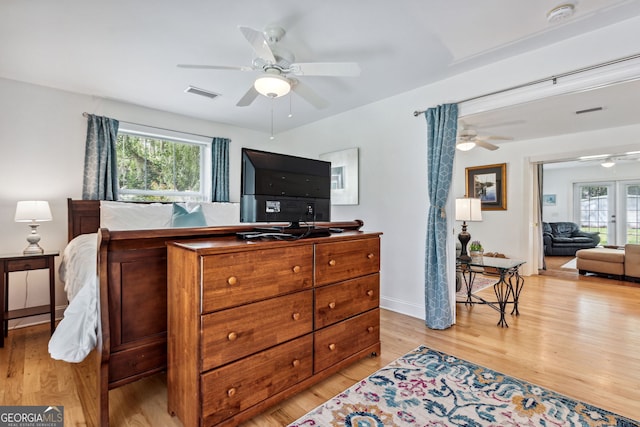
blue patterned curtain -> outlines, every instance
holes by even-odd
[[[220,138],[214,137],[212,141],[212,201],[217,202],[229,202],[229,146],[230,140],[225,138]]]
[[[107,200],[114,201],[118,199],[118,180],[116,154],[116,145],[119,122],[114,119],[89,114],[85,150],[85,155],[82,198],[86,200]]]
[[[448,228],[445,207],[449,194],[452,178],[457,126],[458,108],[457,104],[447,104],[428,109],[426,115],[428,130],[428,189],[430,205],[428,215],[426,243],[425,270],[425,301],[426,317],[425,322],[428,327],[434,329],[445,329],[451,326],[454,322],[449,293],[447,275],[447,258],[446,247]]]

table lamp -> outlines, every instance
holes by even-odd
[[[50,221],[52,220],[52,216],[49,205],[47,201],[18,201],[17,204],[15,216],[15,222],[28,222],[31,229],[31,233],[27,238],[29,244],[23,252],[24,255],[35,254],[41,254],[45,251],[39,246],[40,236],[37,229],[39,225],[39,222]]]
[[[481,200],[478,198],[465,198],[456,198],[455,215],[455,219],[458,221],[463,221],[462,230],[458,237],[461,244],[461,251],[459,259],[463,261],[470,261],[471,257],[467,253],[467,245],[471,238],[471,236],[467,231],[467,226],[466,221],[482,221],[481,206]]]

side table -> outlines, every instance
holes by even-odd
[[[4,347],[4,340],[8,333],[9,320],[43,314],[50,313],[50,324],[51,334],[55,329],[55,257],[59,255],[59,251],[47,251],[42,254],[32,254],[28,255],[20,254],[14,254],[0,255],[0,304],[3,308],[2,325],[2,333],[0,333],[0,348]],[[9,273],[14,272],[34,270],[49,269],[49,305],[31,307],[9,311],[8,293],[9,287]]]

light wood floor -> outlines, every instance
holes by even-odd
[[[247,427],[266,427],[286,425],[367,375],[422,344],[539,385],[640,421],[640,289],[640,285],[594,277],[582,277],[574,273],[573,280],[549,275],[527,277],[521,299],[521,314],[518,318],[507,315],[510,328],[497,328],[498,313],[487,306],[466,307],[458,304],[457,325],[442,332],[425,328],[424,321],[383,310],[381,321],[382,354],[378,357],[364,359],[312,388],[274,407],[242,426]],[[47,352],[48,326],[44,325],[10,331],[4,350],[0,349],[0,405],[64,405],[66,426],[84,425],[84,417],[77,397],[72,370],[69,364],[51,360]],[[113,426],[181,426],[180,422],[166,413],[166,375],[160,374],[111,391],[111,422]]]

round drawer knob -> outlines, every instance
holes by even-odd
[[[237,278],[234,276],[232,276],[227,279],[227,283],[230,285],[235,285],[237,282]]]
[[[227,393],[228,397],[233,397],[236,393],[236,388],[231,388],[229,389],[228,389]]]
[[[336,345],[334,343],[330,343],[332,344],[329,344],[328,348],[332,351],[334,351],[336,349]]]
[[[369,326],[367,329],[368,332],[371,333],[375,330],[374,329],[372,326]]]
[[[301,271],[301,267],[297,265],[292,268],[294,269],[292,269],[294,273],[299,273]]]
[[[372,259],[374,258],[374,254],[373,253],[369,253],[367,256],[368,259]]]
[[[229,341],[235,341],[237,338],[237,334],[234,332],[230,332],[227,337]]]
[[[296,359],[294,359],[292,363],[292,366],[295,368],[299,367],[300,363],[300,360]]]
[[[329,260],[328,264],[331,266],[335,266],[336,265],[336,261],[334,259],[330,259],[332,260]]]
[[[300,313],[296,312],[297,313],[293,313],[292,315],[293,321],[294,319],[296,321],[300,319]]]
[[[373,290],[367,290],[366,294],[370,297],[373,296],[374,293]]]
[[[330,309],[334,309],[336,307],[336,303],[334,302],[330,302],[328,305],[328,306]]]

